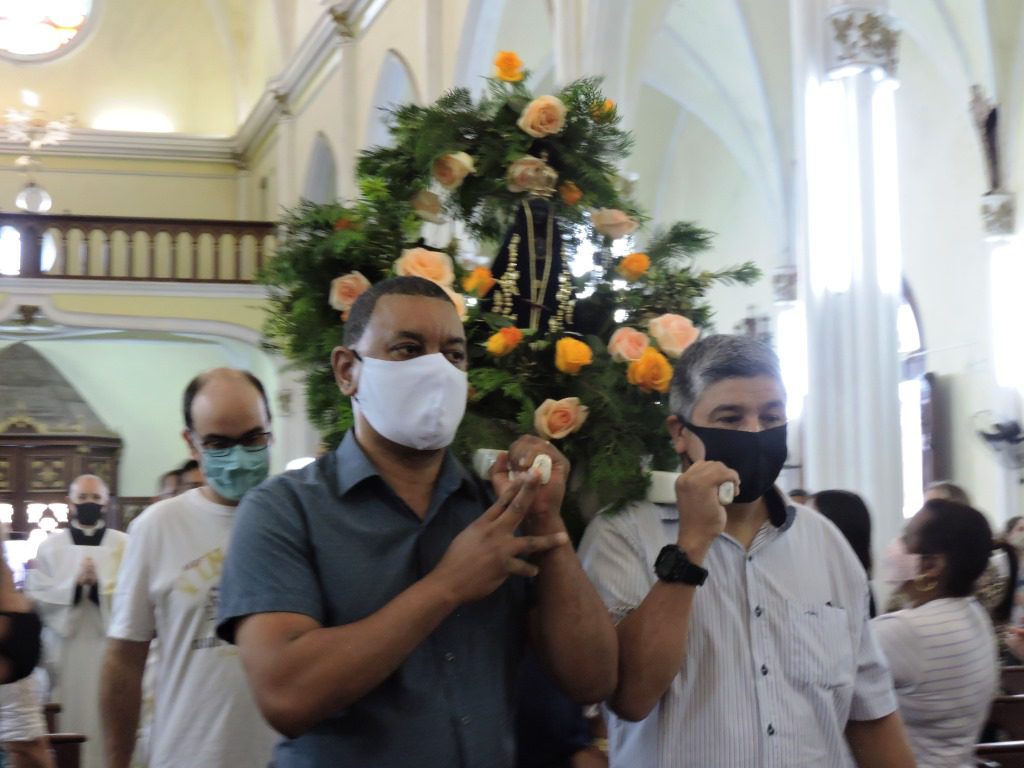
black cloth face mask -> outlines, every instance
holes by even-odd
[[[77,504],[75,512],[76,519],[81,525],[88,526],[94,526],[103,518],[103,506],[99,504],[90,502]]]
[[[738,503],[750,503],[760,498],[773,486],[783,467],[787,456],[787,424],[757,432],[696,426],[681,418],[681,423],[690,431],[700,438],[705,448],[705,460],[720,462],[736,472],[740,478],[740,487],[734,501]]]
[[[41,630],[41,621],[34,612],[23,613],[3,611],[0,615],[8,619],[8,631],[6,637],[0,640],[0,655],[10,666],[10,676],[8,680],[0,681],[4,683],[13,682],[28,676],[38,664],[41,652],[40,634]]]

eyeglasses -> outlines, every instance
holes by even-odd
[[[193,432],[193,439],[197,441],[202,450],[212,456],[221,457],[228,455],[235,446],[240,446],[246,451],[255,453],[260,451],[269,445],[272,435],[268,430],[263,432],[250,432],[237,439],[218,435],[201,438]]]

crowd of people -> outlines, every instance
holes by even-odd
[[[0,571],[0,691],[0,735],[15,766],[50,766],[33,668],[46,668],[46,697],[62,702],[62,726],[86,734],[83,768],[306,768],[312,766],[465,766],[469,768],[742,768],[970,766],[999,680],[999,665],[1024,659],[1024,600],[1014,602],[1024,520],[1012,520],[999,540],[959,487],[937,484],[877,570],[893,594],[878,602],[872,591],[871,516],[861,497],[844,489],[784,494],[776,484],[787,455],[786,397],[775,353],[747,336],[706,336],[687,349],[674,366],[667,432],[682,467],[672,491],[595,518],[575,551],[560,513],[571,467],[556,445],[531,435],[517,439],[482,478],[466,470],[448,449],[463,417],[468,388],[466,340],[459,317],[445,290],[418,278],[399,277],[375,284],[351,307],[342,342],[329,360],[341,392],[353,401],[355,421],[338,448],[299,470],[270,477],[271,412],[262,383],[247,372],[221,368],[198,375],[184,392],[182,417],[189,462],[161,477],[158,499],[122,533],[105,525],[110,492],[98,477],[82,476],[69,489],[70,526],[43,542],[22,595],[4,565]]]

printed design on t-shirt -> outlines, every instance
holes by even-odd
[[[196,610],[201,612],[200,619],[196,624],[196,636],[190,644],[193,651],[220,647],[226,644],[216,634],[216,620],[219,601],[220,583],[225,555],[222,548],[218,547],[185,564],[175,584],[175,591],[183,593],[192,598],[200,598],[195,601]],[[205,600],[201,597],[205,593]]]

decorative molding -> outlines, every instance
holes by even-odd
[[[35,153],[40,158],[56,156],[119,158],[227,163],[236,163],[236,139],[228,137],[218,138],[175,133],[147,133],[112,131],[102,131],[85,128],[72,128],[69,140]],[[0,154],[23,155],[26,151],[25,143],[0,140]]]
[[[1016,228],[1015,194],[1003,192],[996,192],[982,196],[981,211],[986,239],[1004,238],[1015,234]]]
[[[89,280],[56,278],[0,277],[0,294],[9,294],[8,298],[38,295],[109,295],[177,297],[194,298],[240,298],[263,300],[269,297],[267,289],[261,285],[232,283],[193,283],[131,280]]]
[[[895,79],[898,65],[900,33],[893,16],[875,7],[864,7],[845,5],[831,9],[828,14],[828,42],[826,54],[826,64],[829,75],[836,78],[871,70],[880,74],[879,79]]]

